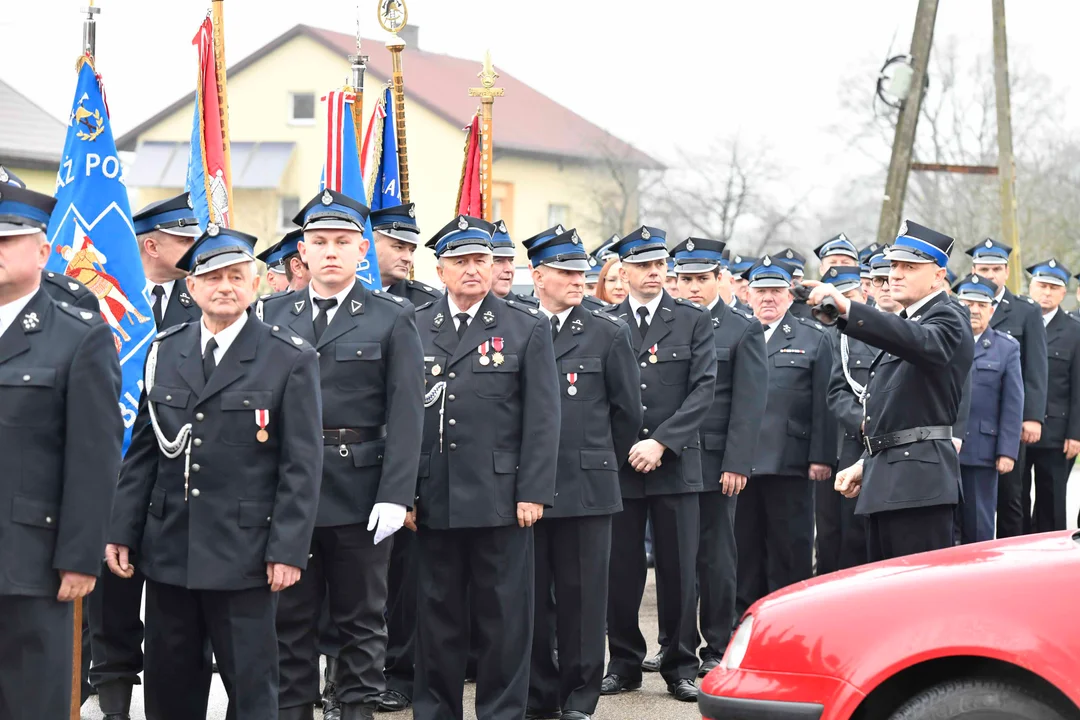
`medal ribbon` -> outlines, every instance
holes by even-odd
[[[658,349],[658,344],[655,344],[649,348],[649,351],[651,355],[657,355]]]
[[[260,429],[265,429],[268,423],[269,417],[268,409],[255,409],[255,420]]]
[[[577,373],[568,373],[566,376],[568,382],[570,386],[574,386],[576,382],[577,377]]]
[[[495,352],[500,352],[503,350],[504,344],[503,338],[499,337],[493,337],[491,340],[492,347],[494,348]]]
[[[490,342],[486,341],[478,346],[478,353],[482,356],[486,356],[489,350]]]

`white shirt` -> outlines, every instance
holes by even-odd
[[[718,295],[711,303],[707,305],[707,309],[711,312],[720,301],[720,296]]]
[[[248,313],[244,312],[236,321],[215,335],[210,332],[205,323],[205,316],[200,323],[201,335],[201,350],[203,355],[210,339],[214,338],[217,343],[214,353],[215,366],[220,364],[222,358],[237,337],[247,321]]]
[[[1056,308],[1048,313],[1044,313],[1042,316],[1045,328],[1051,322],[1058,312],[1059,308]]]
[[[355,284],[355,280],[342,291],[331,297],[337,300],[337,303],[327,311],[327,323],[331,322],[338,309],[342,306],[346,298],[352,290]],[[316,294],[313,287],[309,284],[309,294],[311,301],[312,311],[312,320],[318,317],[321,310],[315,302],[315,298],[324,299],[331,299],[329,298],[323,298]]]
[[[1006,288],[1003,285],[999,290],[997,294],[994,299],[994,304],[995,306],[1000,303],[1004,296]]]
[[[910,319],[918,315],[920,310],[932,299],[944,291],[939,289],[933,292],[906,308],[907,317]]]
[[[559,326],[560,332],[565,326],[568,315],[573,311],[573,305],[560,313],[553,313],[541,305],[540,309],[549,320],[550,323],[550,317],[557,316],[559,320]]]
[[[765,342],[768,343],[776,329],[780,324],[781,320],[777,320],[771,324],[764,324],[764,332]]]
[[[162,305],[161,311],[163,316],[175,287],[176,280],[170,280],[163,283],[157,283],[147,280],[146,285],[146,293],[150,300],[151,307],[153,307],[155,301],[153,291],[155,286],[159,285],[164,289],[164,294],[161,301]]]
[[[456,305],[451,296],[447,293],[448,306],[450,314],[454,321],[455,329],[459,329],[459,320],[456,316],[464,312],[468,315],[470,324],[474,320],[482,301],[477,302],[468,310],[462,310]]]
[[[40,288],[35,288],[35,290],[27,295],[19,298],[5,305],[0,305],[0,338],[21,314],[23,310]]]
[[[984,333],[979,333],[975,335],[974,336],[974,341],[977,345],[979,341],[983,334]]]
[[[640,303],[631,295],[629,299],[631,314],[634,323],[640,323],[641,318],[638,314],[638,308],[645,307],[648,311],[646,318],[646,322],[651,326],[653,320],[663,297],[663,293],[660,293],[652,300],[645,304]]]

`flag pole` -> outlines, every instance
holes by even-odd
[[[224,152],[225,180],[228,202],[227,206],[231,225],[235,227],[235,208],[233,200],[233,192],[231,166],[231,151],[225,53],[224,24],[224,0],[212,0],[211,10],[212,14],[213,36],[213,43],[215,59],[215,70],[219,101],[219,112]]]
[[[363,164],[362,126],[364,82],[368,56],[362,54],[361,45],[359,10],[359,5],[357,11],[356,42],[356,53],[347,57],[351,61],[352,75],[352,88],[355,95],[353,118],[357,142],[357,149],[361,168]]]
[[[407,25],[408,14],[404,0],[379,0],[379,23],[392,36],[385,45],[391,54],[392,64],[392,82],[396,107],[395,120],[395,132],[397,141],[400,199],[403,204],[410,202],[408,160],[406,139],[404,82],[401,55],[407,43],[397,34]]]
[[[491,222],[493,218],[493,211],[491,193],[493,154],[493,108],[494,98],[504,96],[504,89],[494,87],[495,81],[499,76],[494,70],[491,60],[490,51],[486,51],[483,69],[478,74],[482,87],[468,89],[469,97],[481,97],[481,191],[483,219]]]

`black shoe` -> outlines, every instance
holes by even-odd
[[[341,705],[336,695],[336,684],[332,682],[328,682],[324,688],[322,706],[324,720],[340,720],[342,714]]]
[[[643,660],[641,664],[642,670],[648,672],[659,672],[665,648],[661,647],[656,654]]]
[[[560,720],[592,720],[591,716],[585,713],[577,711],[565,711],[561,716]]]
[[[525,716],[525,720],[561,720],[562,714],[560,710],[535,710],[527,707]]]
[[[411,699],[398,691],[392,690],[388,690],[381,693],[379,699],[378,708],[380,711],[391,712],[403,711],[411,705]]]
[[[603,678],[601,689],[601,695],[613,695],[628,691],[640,689],[642,685],[641,679],[631,680],[617,674],[609,674]]]
[[[703,678],[712,670],[719,666],[720,660],[714,657],[704,659],[700,667],[698,673],[698,678]]]
[[[668,692],[673,695],[675,699],[686,702],[696,702],[698,695],[698,689],[691,680],[681,679],[673,683],[669,683],[667,687]]]

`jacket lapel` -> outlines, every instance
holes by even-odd
[[[355,323],[352,318],[356,315],[363,314],[367,302],[366,291],[358,280],[354,284],[352,289],[345,298],[341,306],[336,308],[334,315],[316,345],[316,349],[321,349],[355,327]]]
[[[481,302],[480,306],[460,341],[456,347],[448,365],[452,365],[476,350],[482,343],[492,337],[492,332],[497,326],[499,318],[499,305],[503,302],[490,293]],[[448,318],[447,322],[450,326],[450,330],[454,333],[452,318]],[[493,350],[489,348],[489,356]]]
[[[448,301],[445,295],[435,305],[435,314],[429,330],[436,335],[433,340],[435,345],[447,353],[447,358],[452,357],[458,345],[458,339],[453,320],[450,316]]]
[[[202,393],[205,383],[202,366],[201,347],[201,329],[198,325],[194,325],[192,334],[193,336],[186,345],[181,348],[180,355],[181,359],[178,366],[178,372],[191,388],[197,397]]]
[[[38,332],[43,328],[51,313],[54,309],[47,293],[40,288],[23,309],[15,318],[7,330],[0,338],[0,364],[31,349],[30,335]]]
[[[794,321],[790,314],[785,314],[773,332],[767,344],[767,354],[771,357],[782,349],[789,347],[795,334]]]
[[[1008,289],[1006,289],[1001,300],[997,305],[991,318],[990,325],[991,328],[996,328],[1002,324],[1007,318],[1012,309],[1012,305],[1014,297]]]
[[[242,377],[246,371],[246,364],[255,358],[258,341],[258,322],[249,317],[236,339],[222,357],[220,363],[213,372],[199,396],[199,403],[204,402]],[[199,361],[201,369],[201,357]]]
[[[290,309],[293,317],[288,324],[291,330],[314,346],[315,342],[313,320],[310,305],[310,296],[306,291],[295,293],[290,299],[292,303]]]
[[[640,355],[645,353],[670,333],[669,323],[673,322],[675,318],[674,308],[675,302],[667,293],[663,292],[662,298],[652,319],[645,337],[638,349]]]
[[[723,299],[719,299],[710,312],[714,321],[714,330],[721,327],[727,314],[726,310],[726,306]]]
[[[567,317],[565,326],[561,327],[554,343],[555,355],[557,359],[570,352],[578,346],[578,337],[584,330],[584,317],[587,313],[580,305],[571,310]]]

